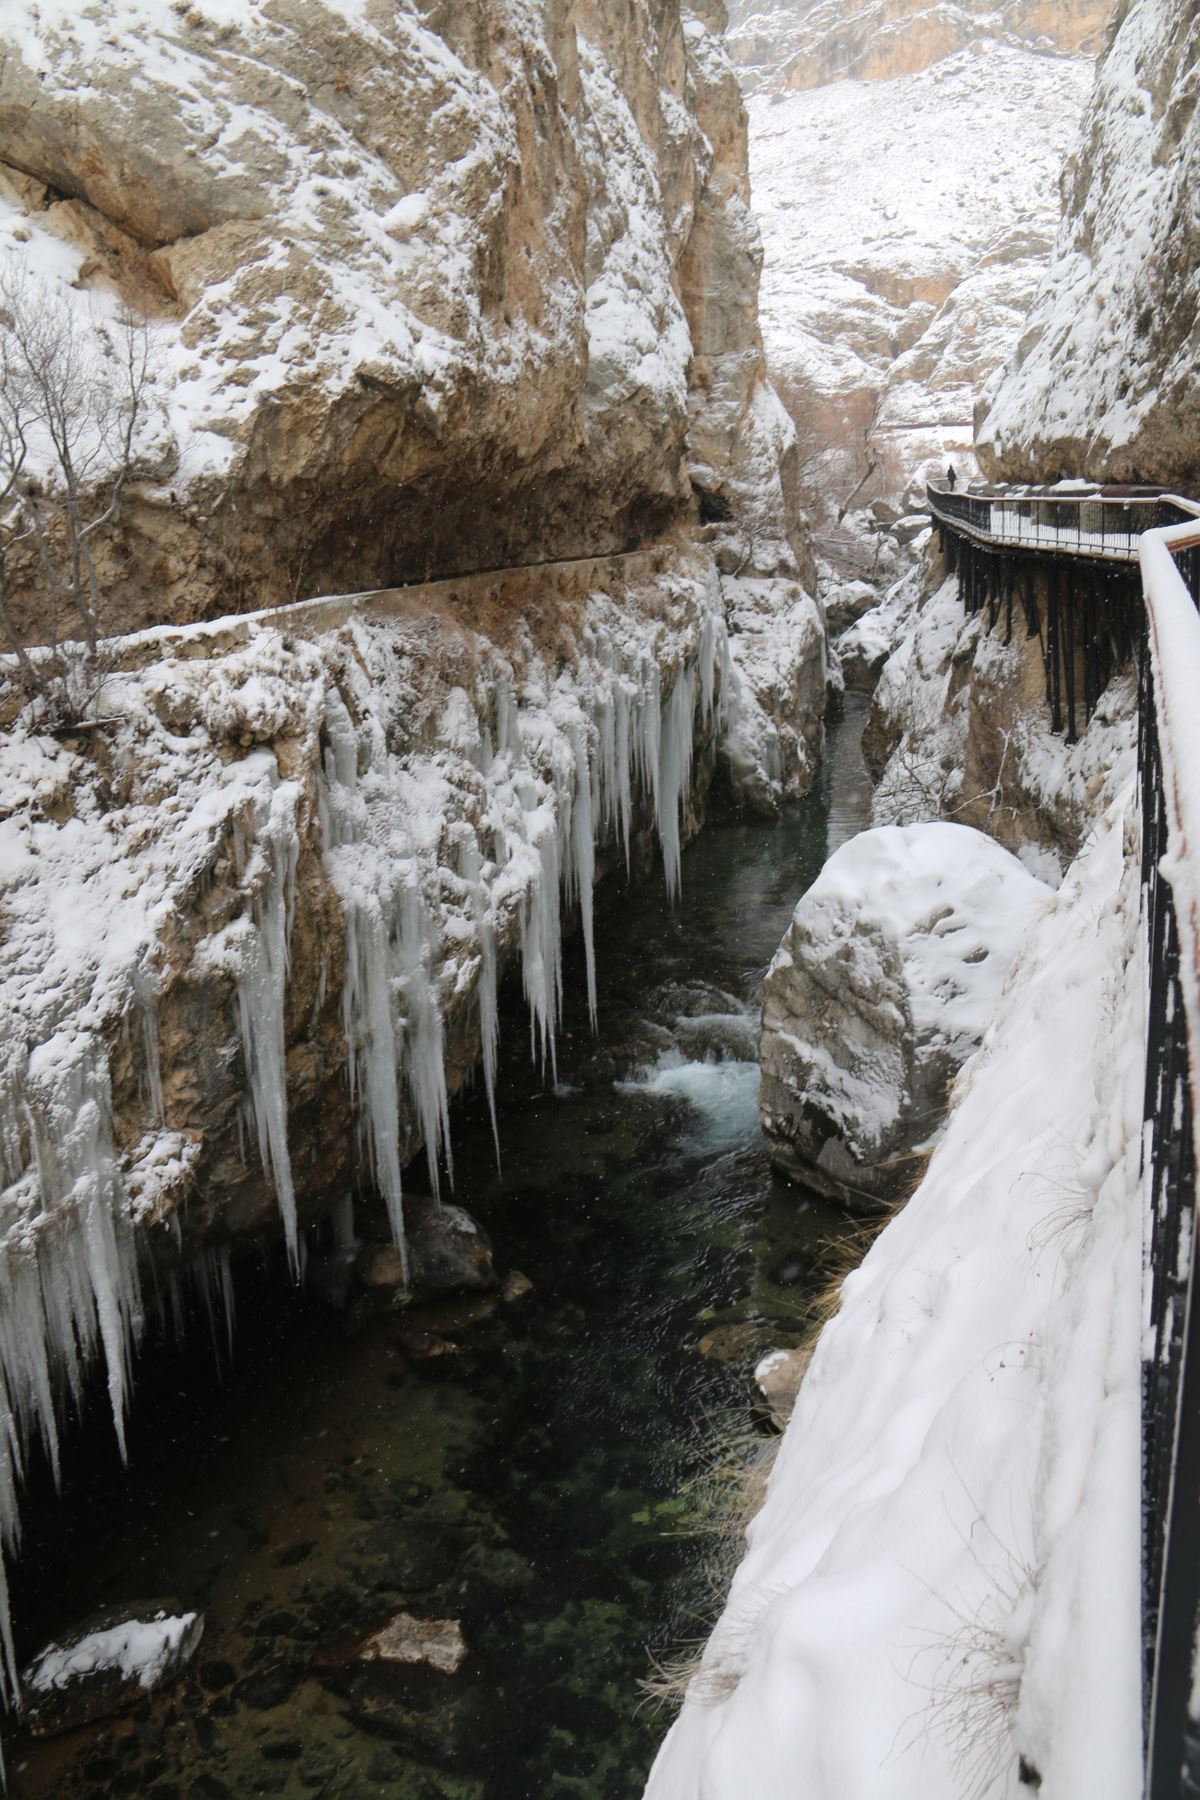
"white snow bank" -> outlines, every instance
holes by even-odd
[[[1137,878],[1123,857],[1124,807],[1115,807],[1030,936],[985,1045],[960,1076],[957,1105],[920,1188],[844,1285],[841,1312],[822,1334],[726,1607],[645,1791],[657,1800],[961,1800],[965,1791],[1017,1797],[1019,1752],[1055,1800],[1124,1800],[1140,1791],[1139,1429],[1141,1225],[1138,1180],[1143,1062]]]

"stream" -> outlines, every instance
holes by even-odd
[[[587,1028],[580,945],[568,945],[556,1091],[536,1079],[517,1018],[507,1017],[498,1088],[501,1171],[481,1093],[458,1105],[453,1121],[454,1197],[486,1225],[502,1268],[525,1272],[533,1291],[517,1304],[474,1299],[349,1322],[315,1297],[290,1291],[277,1266],[241,1279],[232,1358],[221,1342],[220,1374],[200,1329],[177,1351],[143,1359],[124,1470],[100,1421],[79,1427],[62,1498],[36,1473],[14,1603],[24,1654],[98,1606],[167,1595],[206,1614],[205,1637],[184,1681],[114,1720],[43,1743],[10,1734],[6,1747],[12,1800],[142,1793],[163,1800],[241,1800],[267,1794],[424,1800],[637,1800],[668,1718],[639,1699],[639,1682],[712,1625],[732,1563],[706,1531],[705,1468],[757,1431],[748,1376],[762,1353],[800,1338],[825,1247],[846,1225],[834,1206],[772,1179],[757,1128],[757,987],[795,906],[831,849],[868,823],[870,786],[858,748],[867,702],[848,695],[844,719],[832,723],[818,789],[776,825],[712,822],[684,853],[682,900],[669,911],[660,878],[602,893],[596,935],[601,1015],[596,1039]],[[469,1656],[456,1674],[357,1663],[353,1646],[400,1611],[461,1622]],[[421,1356],[399,1334],[420,1323],[449,1353]]]

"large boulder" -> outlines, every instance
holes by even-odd
[[[772,1161],[787,1177],[851,1204],[885,1201],[904,1188],[922,1148],[944,1119],[950,1082],[983,1037],[1017,951],[1052,892],[993,840],[966,826],[931,823],[870,830],[839,848],[801,902],[767,975],[763,999],[761,1117]]]

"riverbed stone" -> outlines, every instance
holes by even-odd
[[[177,1600],[163,1599],[129,1603],[99,1610],[41,1650],[20,1673],[24,1719],[35,1736],[50,1736],[86,1725],[137,1704],[151,1692],[175,1681],[194,1656],[204,1632],[204,1615],[184,1609]]]
[[[420,1619],[406,1612],[401,1612],[363,1642],[357,1653],[361,1660],[426,1666],[444,1674],[455,1674],[468,1653],[460,1622],[452,1619]]]
[[[501,1290],[501,1300],[510,1305],[519,1303],[534,1293],[534,1284],[527,1275],[517,1270],[511,1270],[505,1277]]]
[[[809,1343],[786,1349],[773,1350],[759,1362],[754,1372],[755,1385],[765,1404],[772,1420],[779,1430],[785,1429],[795,1405],[803,1379],[812,1357],[813,1345]]]
[[[404,1213],[412,1286],[417,1292],[438,1294],[466,1291],[489,1291],[499,1286],[491,1242],[475,1219],[464,1208],[411,1193],[404,1198]]]

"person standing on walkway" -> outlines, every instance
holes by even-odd
[[[950,464],[947,469],[947,485],[950,491],[954,491],[957,485],[957,478],[954,466]]]

